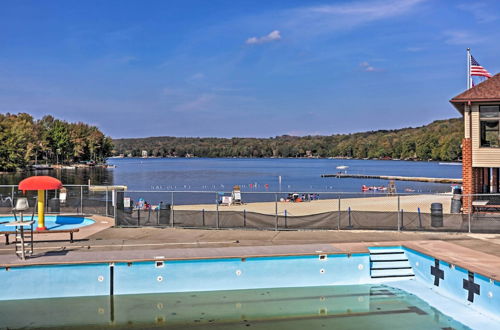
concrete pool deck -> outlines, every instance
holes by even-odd
[[[42,264],[93,263],[118,261],[129,262],[148,260],[207,258],[242,258],[254,256],[281,256],[302,254],[339,253],[368,253],[368,247],[379,246],[402,245],[491,278],[500,280],[500,234],[433,233],[429,232],[363,231],[277,231],[237,230],[202,230],[171,228],[111,228],[89,229],[87,233],[82,230],[74,243],[69,243],[66,236],[63,240],[35,242],[35,255],[24,263],[14,255],[14,247],[10,245],[0,244],[0,267],[7,267]],[[107,226],[110,222],[101,224]]]

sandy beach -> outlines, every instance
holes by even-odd
[[[348,198],[340,200],[340,210],[345,211],[350,207],[352,211],[367,211],[394,212],[398,210],[398,196],[382,196],[383,197]],[[288,202],[277,202],[278,214],[284,214],[285,210],[288,216],[301,216],[335,211],[339,210],[339,199],[326,199],[307,202],[296,203]],[[451,195],[447,194],[437,194],[433,195],[416,195],[400,196],[400,208],[406,212],[417,212],[419,207],[422,213],[430,213],[430,208],[432,203],[443,203],[443,213],[450,213]],[[244,211],[266,214],[276,214],[276,203],[272,202],[257,202],[240,205],[219,205],[219,211]],[[197,205],[180,205],[174,206],[174,210],[195,210],[216,211],[216,204],[199,204]]]

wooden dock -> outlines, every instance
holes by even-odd
[[[462,184],[463,179],[457,178],[440,178],[418,177],[395,176],[375,175],[355,174],[339,173],[337,174],[324,174],[320,176],[323,177],[346,178],[371,179],[394,180],[403,181],[431,182],[434,183],[457,184]]]

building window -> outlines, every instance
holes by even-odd
[[[479,111],[480,109],[480,125],[481,147],[500,147],[500,105],[481,105]]]

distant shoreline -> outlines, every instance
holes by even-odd
[[[395,161],[424,162],[433,162],[442,163],[442,165],[461,165],[462,161],[460,160],[456,160],[443,162],[442,160],[433,160],[411,159],[403,159],[381,158],[366,158],[344,157],[198,157],[194,156],[188,157],[175,156],[165,157],[127,157],[113,156],[106,159],[319,159],[323,160],[327,159],[334,160],[360,160]]]

